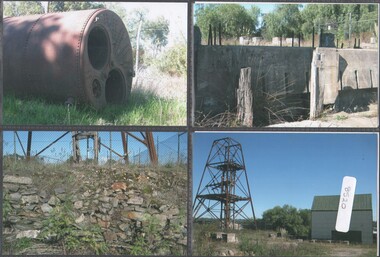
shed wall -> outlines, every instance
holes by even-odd
[[[331,231],[336,229],[335,228],[337,213],[337,211],[312,211],[312,228],[311,235],[312,239],[331,240]],[[372,235],[372,211],[367,210],[365,211],[353,211],[351,219],[350,230],[355,231],[362,231],[362,244],[373,244]]]

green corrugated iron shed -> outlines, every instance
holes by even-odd
[[[340,196],[338,195],[334,195],[330,196],[315,196],[313,202],[312,207],[312,211],[337,211],[338,209],[339,202]],[[372,210],[372,195],[370,194],[358,194],[354,196],[353,211],[364,210]]]

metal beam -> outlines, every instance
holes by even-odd
[[[58,138],[51,143],[36,154],[35,157],[36,157],[42,153],[58,141],[69,133],[71,132],[69,131],[66,132]]]
[[[29,162],[31,153],[32,135],[32,131],[28,131],[27,148],[26,156],[26,160],[28,160]]]

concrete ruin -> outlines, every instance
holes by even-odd
[[[333,105],[336,111],[354,112],[367,110],[370,102],[376,102],[379,83],[378,66],[378,51],[374,49],[346,49],[324,48],[317,48],[314,53],[312,64],[311,83],[311,95],[310,118],[313,119],[318,117],[323,110],[323,105]]]
[[[318,117],[325,105],[333,105],[336,111],[349,111],[354,112],[364,110],[368,107],[369,102],[376,101],[379,81],[378,72],[378,49],[341,49],[322,47],[315,49],[311,47],[246,46],[217,46],[195,45],[195,103],[196,119],[202,115],[211,117],[224,112],[239,113],[239,106],[238,93],[242,91],[241,87],[246,81],[242,84],[240,74],[246,74],[243,69],[250,68],[250,76],[244,75],[250,79],[250,89],[253,99],[251,105],[252,118],[250,124],[242,122],[244,126],[263,126],[284,121],[295,121],[310,118],[310,109],[316,108],[317,112],[313,111],[312,118]]]
[[[235,233],[218,232],[214,232],[213,234],[212,232],[210,236],[213,241],[222,241],[228,243],[237,243],[239,242],[237,237]]]

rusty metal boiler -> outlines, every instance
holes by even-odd
[[[131,44],[127,30],[119,16],[110,10],[104,9],[77,11],[17,17],[10,17],[4,18],[4,31],[3,35],[4,43],[4,92],[10,92],[20,96],[35,96],[64,104],[67,99],[72,98],[79,102],[91,103],[98,110],[109,104],[121,104],[126,103],[131,90],[133,71],[133,60]]]

